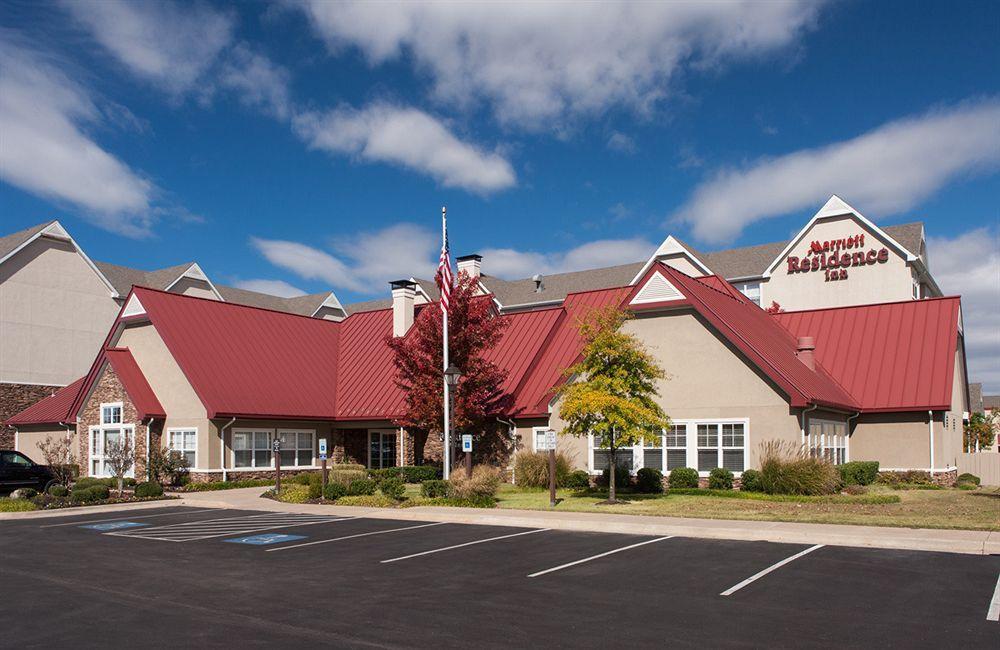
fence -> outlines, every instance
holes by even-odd
[[[959,453],[957,460],[958,474],[971,473],[981,478],[982,485],[1000,486],[1000,453],[994,452],[981,452],[977,453]]]

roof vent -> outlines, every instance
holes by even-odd
[[[815,361],[814,356],[815,346],[814,337],[805,336],[798,337],[796,355],[803,364],[807,366],[811,370],[815,370]]]
[[[540,274],[536,274],[532,276],[535,287],[534,291],[537,293],[544,292],[543,276]]]

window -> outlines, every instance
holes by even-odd
[[[722,423],[722,463],[720,466],[733,472],[742,472],[744,468],[744,451],[745,447],[744,432],[744,425],[741,423]]]
[[[373,430],[369,432],[369,467],[373,469],[387,468],[396,466],[397,449],[396,444],[397,437],[395,431],[377,431]]]
[[[259,431],[237,431],[233,432],[234,467],[239,468],[268,468],[273,466],[270,449],[271,445],[272,432],[267,430]]]
[[[546,432],[549,430],[545,427],[534,427],[533,430],[532,437],[533,451],[539,451],[539,449],[545,449],[545,444]]]
[[[643,458],[642,467],[649,468],[654,468],[662,471],[663,467],[663,434],[658,435],[655,444],[645,440],[642,447]]]
[[[101,425],[114,424],[121,424],[122,420],[122,403],[117,403],[113,404],[101,404]]]
[[[743,471],[745,454],[745,423],[699,423],[697,427],[698,433],[697,449],[698,465],[699,472],[708,472],[717,467],[723,467],[737,473]]]
[[[90,428],[89,432],[90,440],[90,461],[89,468],[90,476],[99,477],[110,477],[112,473],[106,454],[113,444],[121,444],[126,435],[134,448],[134,435],[132,426],[99,426]],[[125,475],[130,477],[134,476],[134,467]]]
[[[673,469],[687,467],[687,462],[686,425],[682,424],[673,424],[665,431],[665,442],[667,458],[666,470],[669,471]]]
[[[33,466],[33,463],[21,453],[14,451],[5,451],[0,453],[0,464],[23,468],[29,468]]]
[[[760,306],[761,300],[760,282],[735,283],[736,288],[753,303]]]
[[[592,445],[593,467],[593,472],[600,472],[609,468],[611,457],[611,449],[607,447],[602,448],[602,444],[603,440],[601,436],[595,436],[591,435]],[[630,473],[634,466],[633,447],[621,447],[617,449],[616,457],[618,468],[625,467]]]
[[[197,433],[197,429],[168,429],[168,448],[181,454],[186,458],[189,467],[193,468],[196,467]]]
[[[823,458],[834,464],[841,464],[847,461],[847,450],[848,440],[846,423],[812,418],[809,421],[809,437],[807,443],[811,456]]]
[[[281,445],[281,462],[283,466],[311,466],[313,462],[313,445],[314,431],[295,431],[287,430],[278,432]]]
[[[697,454],[698,472],[708,472],[716,467],[720,466],[718,460],[719,435],[717,424],[697,424],[698,445]]]

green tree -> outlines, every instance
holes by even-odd
[[[1000,422],[998,422],[997,412],[994,411],[988,414],[977,412],[970,415],[969,422],[964,427],[964,450],[971,452],[990,447],[994,442],[998,428],[1000,428]]]
[[[576,436],[595,435],[595,444],[611,452],[609,491],[609,504],[616,501],[615,475],[618,450],[644,442],[654,443],[659,440],[662,429],[669,425],[669,418],[655,401],[657,380],[665,378],[664,371],[636,337],[623,331],[622,327],[631,315],[619,309],[611,307],[591,311],[578,325],[584,344],[581,360],[565,371],[570,380],[557,391],[561,399],[560,418],[567,424],[561,433]]]

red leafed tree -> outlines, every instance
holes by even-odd
[[[451,295],[449,317],[449,362],[461,370],[462,376],[454,393],[454,409],[451,415],[453,431],[480,432],[491,428],[496,415],[501,414],[503,394],[500,390],[508,372],[485,358],[485,353],[499,343],[508,321],[498,317],[491,298],[477,295],[478,282],[464,273],[459,276]],[[397,371],[396,384],[406,392],[406,414],[397,420],[398,425],[420,434],[439,433],[443,432],[443,385],[442,314],[438,304],[424,306],[417,316],[410,332],[404,337],[390,337],[386,342],[394,352]]]

